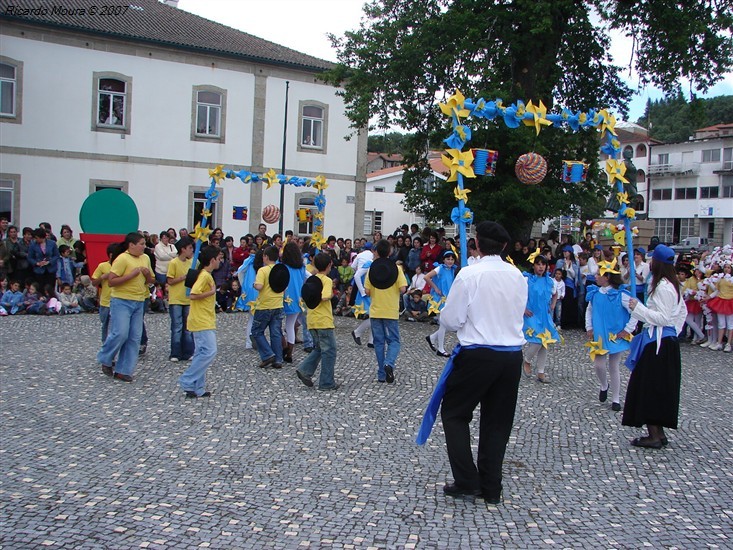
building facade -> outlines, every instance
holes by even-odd
[[[318,78],[331,64],[152,0],[137,0],[116,14],[101,16],[92,1],[72,0],[54,8],[40,0],[30,0],[15,10],[4,0],[0,4],[0,208],[15,225],[35,227],[41,221],[78,227],[78,211],[88,195],[101,188],[115,187],[132,196],[138,208],[141,229],[159,231],[168,227],[193,227],[199,220],[209,183],[208,170],[218,165],[263,173],[272,168],[281,173],[285,155],[285,175],[306,177],[325,176],[328,182],[324,233],[359,237],[363,225],[366,173],[366,131],[349,141],[344,138],[352,131],[336,89]],[[219,198],[212,214],[212,225],[235,237],[256,232],[264,205],[280,204],[280,188],[226,179],[218,185]],[[283,227],[306,235],[312,231],[311,223],[297,223],[296,210],[315,207],[313,189],[284,187]],[[235,219],[234,207],[246,207],[247,220]],[[278,230],[275,224],[268,226],[269,234]]]
[[[716,126],[700,129],[687,142],[664,144],[653,144],[651,151],[651,161],[649,167],[650,187],[649,218],[655,220],[657,234],[662,241],[677,243],[690,236],[708,237],[716,246],[733,242],[733,124],[722,124]]]

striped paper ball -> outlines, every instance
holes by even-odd
[[[538,184],[543,180],[547,172],[547,162],[541,155],[534,153],[527,153],[520,156],[517,161],[515,167],[515,172],[519,180],[525,184]]]
[[[262,217],[263,221],[269,224],[273,224],[279,221],[280,216],[280,212],[279,208],[273,205],[267,205],[262,212]]]

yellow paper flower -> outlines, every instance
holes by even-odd
[[[607,273],[618,274],[620,272],[614,269],[617,263],[617,259],[615,257],[611,262],[605,261],[598,263],[599,270],[599,274],[603,276]]]
[[[626,336],[620,337],[623,339],[630,342],[633,340],[633,336],[631,334],[627,333]]]
[[[631,208],[627,208],[624,210],[624,214],[627,218],[632,219],[634,219],[636,215],[636,213],[635,209]]]
[[[328,186],[328,185],[324,176],[320,175],[316,177],[315,182],[313,185],[314,189],[315,187],[318,191],[322,191],[325,190]]]
[[[363,305],[359,304],[360,305],[354,305],[352,308],[353,313],[355,317],[357,319],[360,315],[364,315],[366,312],[365,307],[364,309]]]
[[[624,192],[619,192],[616,194],[618,202],[622,204],[629,204],[628,195],[628,193]]]
[[[606,131],[610,132],[613,135],[617,135],[615,130],[616,120],[615,116],[611,114],[605,109],[598,112],[602,119],[600,126],[601,135]]]
[[[615,180],[620,181],[624,183],[628,183],[628,181],[624,176],[626,171],[626,167],[625,162],[614,159],[607,159],[606,162],[606,167],[605,171],[609,176],[609,183],[613,184]]]
[[[536,130],[536,134],[539,135],[542,126],[549,126],[553,124],[552,121],[546,119],[547,110],[542,101],[540,100],[537,106],[533,105],[531,99],[526,107],[526,112],[531,113],[533,118],[530,120],[524,118],[523,123],[528,126],[534,126]]]
[[[436,314],[440,312],[440,306],[446,301],[444,296],[438,301],[436,301],[431,297],[428,304],[428,314]]]
[[[533,328],[528,328],[526,331],[526,335],[529,337],[533,337],[535,332]]]
[[[192,235],[195,241],[197,239],[203,242],[207,242],[210,234],[214,231],[208,227],[201,227],[200,223],[197,223],[193,232]]]
[[[613,332],[609,332],[608,336],[608,340],[615,343],[617,341],[617,337],[615,333]]]
[[[454,190],[454,197],[458,200],[463,200],[465,205],[468,201],[468,194],[472,191],[468,189],[461,189],[457,187]]]
[[[249,301],[251,302],[247,302],[247,306],[251,307],[250,308],[250,313],[253,314],[255,313],[256,309],[257,302],[255,301]]]
[[[506,259],[507,263],[510,263],[511,265],[516,267],[516,266],[512,258],[508,255],[507,255],[505,259]]]
[[[472,167],[473,159],[474,161],[473,152],[470,150],[463,152],[457,149],[447,149],[446,152],[451,156],[441,155],[441,159],[444,165],[450,169],[450,175],[447,181],[450,182],[457,181],[457,174],[460,172],[464,177],[474,178],[476,177]]]
[[[283,300],[284,303],[288,305],[292,304],[293,301],[291,297],[290,296],[286,296]]]
[[[595,360],[596,356],[608,354],[608,350],[602,349],[602,341],[600,337],[595,341],[590,341],[583,345],[589,348],[589,352],[590,354],[591,360]]]
[[[622,246],[626,246],[626,239],[625,232],[622,230],[615,233],[614,233],[613,237],[615,242]]]
[[[546,349],[548,348],[548,344],[557,343],[557,340],[553,338],[548,328],[545,331],[537,335],[537,336],[541,341],[542,346]]]
[[[324,214],[321,212],[317,212],[317,213],[313,215],[314,220],[315,219],[322,220],[324,219]]]
[[[278,182],[278,180],[276,172],[271,168],[268,172],[263,175],[267,185],[267,189],[270,189],[273,184]]]
[[[208,209],[204,208],[201,213],[201,215],[205,218],[209,218],[211,215],[211,211]]]
[[[218,184],[221,180],[225,179],[225,175],[223,172],[223,165],[219,165],[212,169],[208,170],[209,177],[214,178]]]
[[[311,237],[311,242],[317,249],[321,249],[320,248],[325,241],[322,234],[319,232],[314,232]]]
[[[442,112],[447,116],[452,116],[454,115],[459,118],[464,117],[469,117],[470,111],[464,108],[465,97],[463,95],[458,89],[454,95],[450,96],[446,103],[440,103],[439,106]]]

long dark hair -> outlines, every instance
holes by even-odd
[[[263,265],[264,267],[263,250],[258,250],[255,255],[253,262],[253,267],[256,273]]]
[[[207,245],[200,250],[198,258],[198,269],[193,269],[189,270],[184,283],[187,288],[192,288],[199,276],[202,270],[211,263],[211,261],[217,258],[222,251],[216,246]]]
[[[652,260],[650,271],[652,276],[651,287],[649,293],[650,297],[654,293],[658,285],[662,279],[667,279],[674,288],[677,294],[679,300],[680,296],[679,285],[676,275],[676,271],[673,264],[669,264],[659,261]]]
[[[289,242],[284,246],[281,260],[283,264],[294,269],[299,269],[304,267],[302,254],[297,244],[293,242]]]
[[[125,237],[124,241],[118,243],[117,248],[113,254],[111,261],[112,264],[117,258],[119,256],[128,250],[130,245],[138,242],[139,240],[144,239],[144,236],[137,232],[129,232]]]

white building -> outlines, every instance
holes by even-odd
[[[154,0],[140,0],[108,9],[90,0],[68,0],[54,5],[42,0],[28,0],[14,5],[4,0],[0,4],[0,214],[9,216],[13,224],[36,227],[40,221],[49,221],[55,229],[67,222],[78,232],[78,212],[87,195],[103,187],[117,187],[132,196],[140,212],[140,228],[157,232],[168,227],[193,227],[198,220],[209,180],[207,170],[217,165],[260,172],[282,169],[286,94],[288,99],[285,174],[310,178],[323,173],[328,183],[324,233],[360,237],[363,225],[366,172],[366,131],[349,142],[343,138],[351,132],[338,91],[317,77],[332,64],[221,25]],[[220,198],[213,212],[212,225],[235,237],[256,232],[264,205],[279,205],[279,188],[227,179],[219,185]],[[311,207],[315,194],[311,189],[286,186],[283,214],[284,227],[305,235],[312,231],[310,223],[296,224],[297,207]],[[233,219],[233,206],[248,207],[248,222]],[[268,226],[269,234],[277,231],[277,224]]]
[[[687,142],[653,145],[649,167],[650,187],[649,218],[656,221],[656,232],[661,240],[676,243],[690,236],[708,237],[717,245],[733,242],[733,124],[722,124],[698,130]]]

